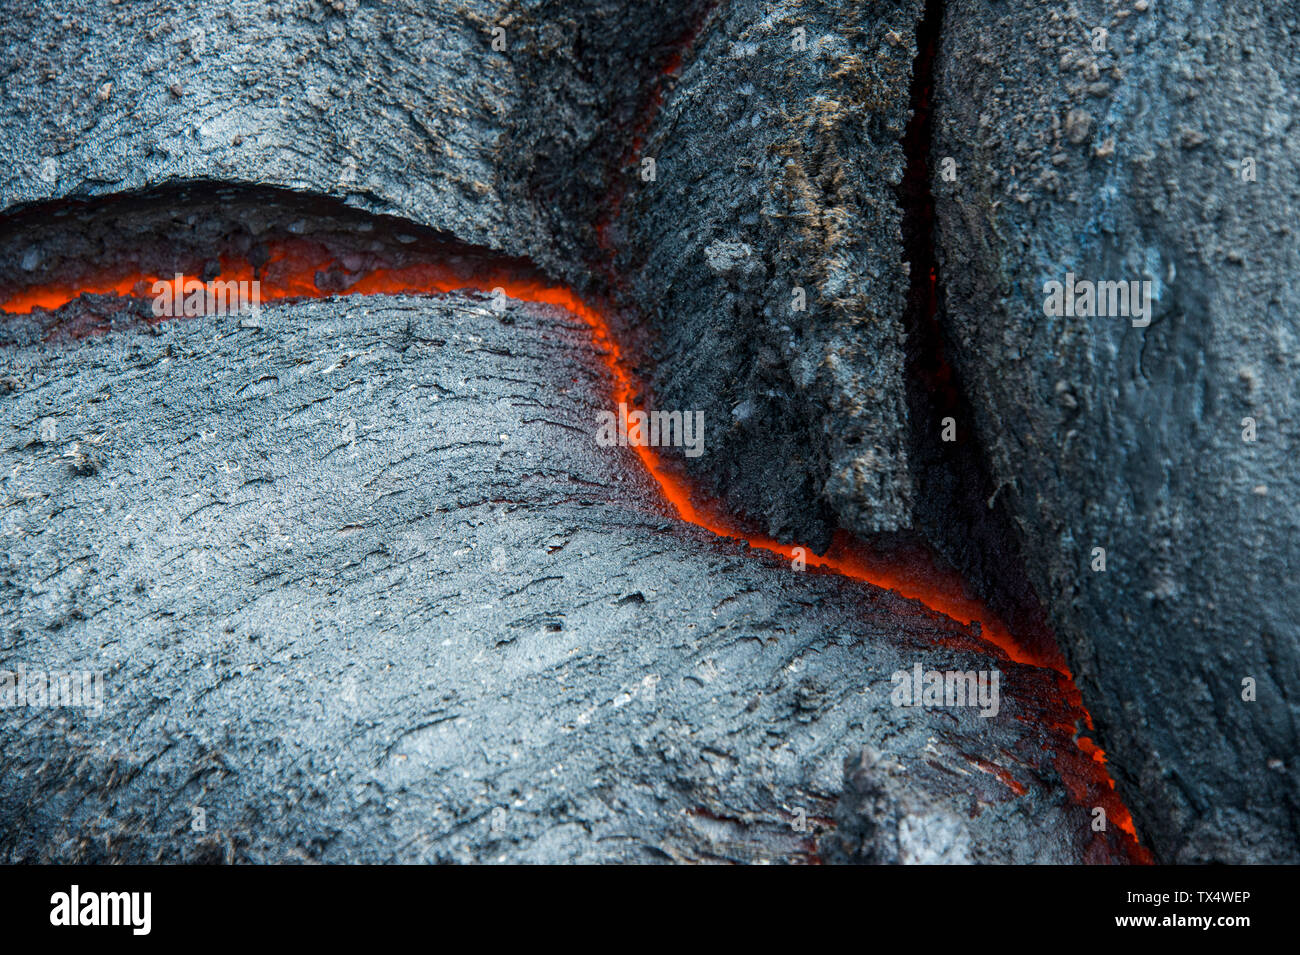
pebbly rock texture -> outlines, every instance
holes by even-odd
[[[0,21],[0,208],[72,196],[99,196],[194,180],[241,182],[342,196],[365,210],[396,215],[582,278],[576,264],[597,253],[595,225],[624,145],[618,131],[641,109],[643,86],[700,8],[703,0],[655,0],[626,7],[600,0],[545,0],[361,3],[356,0],[304,0],[283,5],[241,0],[216,4],[200,0],[78,0],[53,8],[33,0],[13,0]]]
[[[1209,5],[1182,0],[1014,4],[948,0],[936,89],[938,128],[933,160],[955,159],[956,181],[935,177],[945,322],[1004,504],[1015,519],[1035,585],[1044,597],[1141,835],[1163,862],[1300,860],[1300,746],[1300,473],[1294,460],[1300,429],[1295,382],[1300,371],[1300,247],[1294,230],[1300,207],[1300,157],[1293,146],[1300,107],[1300,15],[1291,5],[1241,0]],[[1053,316],[1044,312],[1045,282],[1066,280],[1069,272],[1079,280],[1150,282],[1152,309],[1146,328],[1121,315]]]
[[[896,864],[956,865],[969,864],[974,861],[968,828],[960,817],[941,807],[936,807],[914,790],[896,783],[905,769],[896,762],[891,765],[872,749],[868,748],[844,761],[844,792],[836,808],[835,826],[821,841],[819,847],[824,859],[833,864],[891,865]]]
[[[1097,768],[1069,740],[1075,719],[1052,672],[995,662],[971,633],[896,596],[788,566],[674,521],[631,453],[594,447],[592,425],[613,391],[584,326],[564,313],[466,296],[373,298],[274,306],[257,317],[148,324],[147,303],[90,295],[57,312],[2,318],[0,388],[0,665],[106,671],[107,714],[25,709],[0,714],[0,855],[45,860],[349,860],[1108,861],[1125,858],[1122,836],[1090,831]],[[160,260],[207,276],[217,247],[258,262],[267,245],[320,240],[310,293],[347,291],[359,274],[439,253],[567,279],[585,292],[624,282],[657,408],[705,410],[708,454],[689,467],[704,490],[779,537],[823,545],[836,524],[864,533],[943,525],[967,471],[921,448],[908,414],[901,316],[909,292],[898,204],[918,2],[873,4],[564,0],[416,5],[84,2],[52,13],[23,1],[0,22],[0,297],[45,275],[74,282],[102,263],[147,276]],[[936,181],[947,328],[998,486],[963,494],[1011,513],[1144,832],[1166,860],[1294,857],[1295,542],[1293,444],[1290,225],[1295,165],[1286,153],[1294,54],[1263,12],[1194,21],[1186,4],[1105,16],[1113,52],[1093,63],[1082,18],[1050,5],[1038,13],[958,1],[946,20],[938,153],[959,159],[957,182]],[[1070,269],[1085,278],[1150,277],[1158,294],[1151,327],[1042,317],[1041,283]],[[923,668],[1003,671],[1000,715],[892,707],[891,673]],[[1004,554],[969,535],[991,591],[1005,585]],[[1248,129],[1257,181],[1223,170]],[[1236,421],[1250,413],[1261,438],[1244,446]],[[1106,574],[1086,571],[1093,545],[1108,549]],[[1238,702],[1242,677],[1257,680],[1257,702]]]
[[[707,454],[684,465],[702,489],[774,536],[824,546],[836,524],[864,534],[910,527],[912,483],[908,467],[901,316],[908,287],[895,189],[903,175],[902,147],[919,3],[912,0],[875,4],[741,0],[721,6],[705,26],[653,122],[638,158],[656,163],[629,188],[613,237],[624,251],[618,266],[649,332],[654,400],[659,408],[703,410],[711,428]]]
[[[714,450],[690,465],[709,491],[774,534],[824,545],[836,523],[863,533],[909,526],[911,499],[899,316],[906,290],[894,189],[900,177],[917,0],[844,10],[831,2],[718,5],[707,0],[663,0],[631,6],[580,0],[363,5],[351,0],[305,0],[296,4],[79,1],[54,12],[22,0],[0,26],[0,211],[52,200],[144,191],[192,182],[244,183],[338,196],[366,211],[400,216],[470,243],[528,259],[583,289],[601,292],[612,274],[631,278],[630,303],[646,314],[659,405],[705,411]],[[640,159],[651,152],[662,170],[652,190],[640,178]],[[660,114],[664,71],[687,63]],[[626,252],[614,274],[605,267],[617,248]],[[795,288],[802,289],[807,311],[793,311]]]
[[[112,332],[75,342],[11,344],[0,408],[0,669],[103,671],[105,711],[26,708],[0,710],[0,857],[8,861],[807,861],[831,823],[847,756],[870,744],[890,768],[891,811],[878,822],[919,858],[950,842],[975,861],[1099,861],[1123,856],[1090,830],[1088,809],[1066,795],[1080,757],[1070,742],[1053,673],[991,659],[973,634],[900,597],[829,575],[804,573],[672,520],[631,451],[595,447],[591,427],[612,386],[581,322],[554,308],[514,303],[498,313],[484,297],[354,297],[263,308],[256,328],[231,315],[152,324],[119,313]],[[999,714],[892,706],[893,671],[924,668],[1002,671]]]

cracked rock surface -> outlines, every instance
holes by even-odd
[[[934,180],[945,333],[994,486],[963,501],[1010,515],[1016,533],[990,548],[950,515],[968,472],[925,481],[905,398],[902,146],[920,4],[663,0],[613,8],[606,0],[427,3],[76,0],[57,9],[22,0],[0,17],[0,197],[3,285],[168,256],[206,273],[205,250],[333,230],[322,293],[411,253],[401,221],[530,265],[585,292],[614,291],[657,408],[705,411],[709,453],[683,462],[703,492],[777,537],[822,546],[837,525],[865,534],[943,527],[995,578],[1023,555],[1032,586],[1008,585],[1032,612],[1045,602],[1142,834],[1163,862],[1296,860],[1298,651],[1295,288],[1297,14],[1286,5],[949,0],[939,56],[933,158],[953,157],[958,178]],[[1114,856],[1064,782],[1076,757],[1052,673],[1006,664],[1000,716],[893,708],[889,675],[899,668],[988,669],[987,647],[948,619],[840,578],[802,573],[676,522],[632,456],[591,442],[610,385],[580,323],[558,312],[458,295],[276,305],[253,323],[206,318],[154,328],[114,297],[88,296],[63,311],[3,320],[0,384],[0,663],[106,670],[107,715],[29,710],[0,714],[0,848],[9,859],[1100,861]],[[1043,282],[1080,277],[1152,282],[1152,324],[1044,316]],[[79,199],[122,195],[125,204],[91,229]],[[355,218],[312,205],[325,195],[352,205]],[[190,830],[192,808],[208,811],[208,833]]]
[[[702,4],[696,0],[649,0],[618,16],[617,30],[604,0],[469,0],[368,4],[352,0],[304,0],[276,5],[250,0],[211,3],[206,0],[75,0],[57,5],[13,0],[0,27],[0,208],[69,196],[99,196],[194,180],[244,182],[339,196],[367,211],[397,215],[456,235],[462,241],[532,258],[560,273],[595,252],[594,223],[623,143],[613,130],[633,122],[643,84]]]
[[[1293,227],[1300,204],[1300,161],[1293,144],[1300,107],[1300,20],[1293,5],[1238,1],[1209,5],[1176,0],[1140,5],[1103,2],[1016,4],[949,0],[938,80],[936,160],[955,159],[956,181],[935,180],[945,319],[1001,494],[1018,527],[1032,579],[1046,603],[1107,748],[1123,795],[1159,859],[1170,862],[1294,862],[1299,858],[1300,586],[1300,475],[1294,460],[1300,429],[1296,397],[1300,252]],[[1044,315],[1044,282],[1066,280],[1067,271],[1086,281],[1150,281],[1153,307],[1147,328],[1121,316],[1059,317]],[[1095,548],[1105,549],[1105,572],[1094,571]],[[1254,682],[1255,701],[1243,700],[1246,679]],[[1258,440],[1245,441],[1250,417]]]
[[[907,288],[896,187],[903,174],[902,146],[919,3],[909,0],[872,5],[743,1],[726,4],[705,27],[651,127],[642,155],[655,159],[655,179],[631,185],[619,226],[627,251],[619,264],[652,331],[655,399],[662,407],[702,409],[715,426],[711,454],[686,465],[705,490],[776,537],[825,546],[835,525],[864,533],[909,528],[912,485],[908,468],[901,315]]]
[[[868,744],[887,753],[905,798],[962,821],[957,838],[977,861],[1097,859],[1086,811],[1069,800],[1054,761],[1072,745],[1058,729],[1057,688],[1047,671],[991,661],[973,635],[912,602],[834,576],[804,573],[663,517],[662,504],[628,450],[595,448],[589,429],[609,384],[579,322],[552,308],[514,304],[499,314],[481,297],[372,297],[267,307],[258,329],[213,316],[154,326],[122,320],[115,332],[70,343],[11,346],[0,450],[4,562],[0,570],[1,666],[105,670],[105,712],[27,708],[0,717],[0,852],[6,860],[806,861],[834,813],[846,758]],[[1003,669],[999,715],[893,707],[891,674],[918,662],[930,668]],[[882,825],[924,828],[928,816],[894,812]],[[996,775],[999,766],[1028,791],[1017,798]],[[193,831],[194,808],[205,810],[206,832]]]

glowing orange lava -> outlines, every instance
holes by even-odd
[[[269,258],[259,269],[237,258],[221,258],[220,281],[259,281],[261,303],[344,294],[425,294],[503,291],[510,299],[561,307],[586,324],[613,382],[613,404],[624,406],[628,415],[639,409],[638,390],[623,354],[604,315],[573,292],[522,268],[504,272],[475,257],[451,257],[446,261],[353,272],[344,269],[317,245],[307,240],[288,239],[272,246]],[[979,636],[1016,662],[1055,671],[1065,700],[1091,726],[1091,720],[1061,656],[1032,652],[1019,644],[1001,621],[978,601],[967,595],[959,576],[932,566],[924,569],[892,567],[867,555],[848,535],[838,531],[826,555],[742,530],[713,507],[701,503],[655,448],[633,446],[636,454],[680,519],[791,561],[800,555],[807,563],[902,595],[964,625],[979,624]],[[27,314],[38,308],[56,310],[84,294],[113,294],[153,300],[155,283],[165,282],[170,296],[173,276],[101,273],[74,283],[24,288],[0,297],[0,312]],[[1077,738],[1079,766],[1058,760],[1058,768],[1077,801],[1084,805],[1090,793],[1083,779],[1099,770],[1113,791],[1114,783],[1104,769],[1105,756],[1090,738]],[[1108,817],[1134,840],[1138,859],[1146,858],[1137,841],[1131,817],[1115,792],[1104,794]],[[998,767],[990,770],[1018,796],[1027,788]],[[1073,737],[1075,727],[1064,724],[1056,728]],[[1093,773],[1085,772],[1088,763],[1096,762]]]
[[[954,574],[939,582],[921,582],[908,574],[880,564],[855,551],[851,538],[839,532],[825,555],[817,555],[809,548],[786,544],[766,536],[743,531],[714,508],[700,504],[680,477],[663,462],[656,448],[635,445],[634,450],[680,519],[704,528],[717,535],[746,541],[751,546],[792,561],[801,555],[807,563],[901,594],[965,625],[979,623],[982,637],[1002,650],[1013,661],[1048,668],[1069,675],[1062,661],[1032,653],[1018,645],[1003,623],[977,601],[966,596]],[[628,414],[639,409],[635,386],[621,350],[604,316],[567,288],[528,276],[479,275],[468,261],[460,267],[426,263],[397,268],[380,268],[351,277],[344,294],[446,293],[464,291],[490,293],[500,288],[509,298],[561,307],[581,319],[588,327],[614,383],[614,403],[624,405]],[[317,277],[331,269],[302,260],[311,243],[298,242],[276,249],[264,267],[257,271],[245,261],[222,259],[220,281],[259,281],[263,303],[300,298],[318,298],[330,294],[319,287]],[[49,285],[22,290],[0,301],[2,311],[24,314],[37,307],[55,310],[84,292],[153,298],[155,282],[165,282],[170,298],[173,276],[137,275],[103,275],[69,286]],[[930,576],[945,576],[936,567]]]

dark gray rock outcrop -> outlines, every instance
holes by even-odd
[[[1107,861],[1119,840],[1092,832],[1060,684],[1051,672],[1007,664],[1000,717],[891,707],[894,669],[987,669],[987,648],[949,620],[842,578],[804,574],[675,522],[632,455],[593,446],[594,417],[609,407],[609,380],[581,324],[559,312],[468,297],[357,299],[274,307],[251,323],[207,318],[157,328],[117,300],[90,296],[68,309],[3,322],[0,663],[105,670],[110,709],[99,721],[68,710],[0,713],[0,847],[8,859],[458,860]],[[825,545],[831,529],[939,532],[965,473],[921,481],[905,390],[903,314],[908,287],[898,195],[918,4],[652,2],[613,9],[603,0],[411,4],[82,2],[53,11],[25,2],[0,20],[0,207],[7,215],[0,285],[126,260],[198,263],[220,244],[254,256],[266,236],[315,235],[344,265],[323,272],[316,289],[343,292],[358,273],[459,241],[502,263],[623,296],[656,408],[705,411],[707,455],[683,462],[707,495],[778,537]],[[994,485],[973,495],[1015,522],[1005,552],[970,534],[994,591],[1020,551],[1051,614],[1142,833],[1164,861],[1296,859],[1298,634],[1295,301],[1297,14],[1261,4],[949,2],[939,63],[936,137],[937,234],[947,335]],[[1151,282],[1151,322],[1044,315],[1042,286],[1067,277]],[[79,198],[132,194],[93,230]],[[269,187],[345,198],[350,216]]]
[[[835,809],[845,757],[867,743],[888,753],[907,805],[942,803],[982,861],[1077,861],[1109,853],[1062,782],[1072,748],[1052,673],[990,660],[973,634],[907,600],[834,576],[803,572],[664,517],[665,505],[629,450],[596,448],[592,425],[611,386],[583,325],[563,311],[514,303],[500,312],[484,297],[374,297],[265,307],[255,328],[238,318],[204,317],[157,326],[120,316],[113,334],[10,348],[0,436],[0,668],[103,671],[104,713],[27,708],[0,711],[0,856],[10,861],[801,861],[811,859]],[[892,706],[892,674],[914,666],[1003,671],[999,714]]]
[[[1184,0],[1016,4],[953,0],[947,4],[936,96],[939,122],[933,156],[947,328],[1002,500],[1016,522],[1033,581],[1046,602],[1143,836],[1164,862],[1297,860],[1300,856],[1300,746],[1300,473],[1293,458],[1300,439],[1297,393],[1300,159],[1294,147],[1300,105],[1300,13],[1290,4],[1239,2],[1204,4]],[[1066,282],[1070,272],[1079,280],[1149,282],[1149,326],[1124,315],[1060,316],[1044,314],[1045,282]],[[955,182],[941,175],[944,158],[955,160]]]
[[[0,25],[0,208],[69,196],[100,196],[195,180],[253,183],[343,197],[361,209],[396,215],[454,234],[463,241],[522,255],[580,281],[579,264],[597,252],[595,228],[624,147],[620,131],[643,106],[642,88],[703,5],[697,0],[654,0],[615,10],[604,0],[525,0],[364,4],[353,0],[311,0],[282,6],[242,0],[216,4],[198,0],[77,0],[54,8],[24,0],[9,4]]]
[[[844,767],[845,788],[836,812],[836,825],[822,841],[820,847],[826,861],[837,864],[881,865],[924,864],[962,865],[974,862],[974,853],[967,826],[958,815],[932,804],[918,793],[897,785],[896,781],[905,770],[896,763],[891,765],[869,748],[846,759]]]
[[[912,486],[907,463],[899,314],[906,289],[893,191],[900,174],[916,0],[842,11],[833,3],[733,4],[667,0],[614,9],[601,0],[362,5],[348,0],[269,8],[259,3],[80,0],[53,13],[21,3],[0,26],[0,210],[56,199],[112,195],[198,181],[255,184],[337,196],[366,211],[400,216],[476,245],[523,257],[579,286],[597,289],[608,284],[607,257],[622,248],[633,307],[652,316],[646,348],[660,372],[653,384],[660,406],[705,411],[717,447],[690,466],[711,493],[775,534],[824,545],[834,524],[865,532],[909,527]],[[640,179],[640,160],[654,153],[660,171],[653,189]],[[674,90],[663,71],[685,61]],[[793,311],[795,290],[802,289],[807,311]],[[667,101],[652,125],[656,96]]]
[[[835,525],[863,533],[910,528],[912,483],[908,468],[901,315],[907,290],[895,189],[903,174],[902,149],[918,2],[866,4],[767,2],[728,3],[707,23],[652,125],[639,157],[654,162],[654,178],[633,182],[619,223],[620,269],[650,330],[654,400],[664,408],[702,409],[713,426],[708,455],[684,464],[705,491],[773,536],[825,545]]]

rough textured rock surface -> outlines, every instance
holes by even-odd
[[[802,573],[673,521],[632,455],[592,447],[593,417],[610,406],[607,374],[577,320],[529,305],[498,312],[478,298],[379,298],[271,307],[254,323],[208,318],[158,327],[141,320],[148,307],[90,295],[61,312],[4,320],[0,402],[0,664],[107,670],[108,714],[27,710],[0,715],[0,854],[12,859],[803,860],[819,850],[839,861],[1102,861],[1116,856],[1090,823],[1070,722],[1052,672],[1005,664],[1000,716],[891,707],[891,673],[908,667],[987,669],[992,661],[970,633],[903,600],[835,577]],[[905,528],[912,510],[900,317],[907,288],[896,196],[917,3],[859,5],[668,2],[611,8],[601,0],[365,6],[348,0],[275,6],[234,3],[18,5],[0,24],[0,210],[30,209],[4,221],[0,284],[165,253],[188,273],[213,243],[255,258],[262,239],[324,234],[339,266],[314,277],[318,291],[343,291],[361,270],[394,264],[445,239],[357,218],[238,188],[217,215],[212,181],[322,193],[512,255],[589,287],[626,272],[632,307],[654,310],[643,331],[659,406],[704,409],[710,422],[704,486],[777,535],[822,543],[834,523],[865,531]],[[1295,841],[1241,841],[1259,811],[1274,825],[1295,746],[1270,756],[1262,810],[1237,810],[1262,769],[1236,781],[1154,778],[1150,766],[1188,766],[1190,741],[1168,762],[1136,763],[1151,783],[1145,817],[1224,806],[1229,826],[1187,837],[1259,858]],[[1036,428],[1034,450],[1056,436],[995,364],[967,312],[967,370],[997,369],[977,417],[984,434],[1004,406]],[[1067,631],[1091,692],[1144,659],[1087,617]],[[1289,687],[1286,620],[1271,603],[1259,635],[1261,707]],[[1014,513],[1053,522],[1051,469],[1032,463]],[[162,206],[134,194],[92,231],[74,199],[172,185]],[[1131,759],[1146,729],[1111,684],[1102,733],[1123,735]],[[1276,457],[1294,420],[1277,404],[1278,445],[1254,447],[1270,493],[1293,490]],[[1066,620],[1058,561],[1037,541],[1037,580]],[[1275,392],[1289,380],[1255,366],[1296,351],[1273,323],[1274,352],[1253,355],[1250,376]],[[1024,266],[992,254],[999,225],[983,227],[969,262]],[[1140,555],[1146,538],[1124,525],[1111,549]],[[1295,724],[1274,708],[1274,734],[1249,739],[1261,753]],[[1194,353],[1182,349],[1168,378],[1194,380]],[[1067,110],[1064,137],[1081,142],[1094,128]],[[1227,732],[1204,752],[1207,766],[1221,767]],[[1181,678],[1146,670],[1153,693]],[[643,155],[658,161],[654,183],[638,178]],[[999,307],[1000,297],[972,287],[970,302]],[[621,247],[616,271],[588,268]],[[207,811],[208,832],[191,830],[193,807]],[[993,449],[1001,477],[1019,460]],[[1294,542],[1292,524],[1257,529]],[[1163,637],[1143,653],[1188,649]],[[1286,581],[1285,552],[1264,567]],[[1086,500],[1119,508],[1101,485]],[[1193,296],[1223,306],[1212,282]],[[1081,400],[1052,381],[1052,401]],[[789,313],[798,285],[809,310]]]
[[[463,241],[528,256],[552,269],[568,269],[596,252],[595,224],[623,148],[619,130],[639,112],[645,81],[695,16],[700,0],[652,0],[614,12],[605,0],[545,0],[361,3],[356,0],[310,0],[281,4],[242,0],[216,4],[200,0],[77,0],[57,5],[13,0],[0,21],[0,208],[42,200],[133,191],[187,179],[247,182],[341,196],[368,211],[395,214],[455,234]]]
[[[934,864],[959,865],[974,862],[974,854],[967,827],[962,819],[949,810],[934,806],[916,791],[896,783],[906,769],[898,763],[882,760],[879,754],[868,748],[844,761],[844,792],[836,808],[835,826],[818,844],[824,859],[829,863],[882,865],[903,864]]]
[[[640,155],[655,160],[654,181],[637,180],[629,191],[615,237],[626,252],[619,265],[652,332],[654,402],[661,408],[702,409],[712,426],[708,455],[685,463],[700,486],[774,536],[824,545],[836,524],[861,533],[910,527],[911,481],[908,469],[901,316],[907,289],[895,189],[903,174],[902,137],[906,119],[918,2],[855,4],[739,1],[726,4],[709,20],[654,121]],[[796,289],[802,290],[807,309],[796,311]]]
[[[217,316],[153,325],[121,315],[112,334],[9,347],[0,439],[0,667],[105,670],[105,713],[25,708],[0,715],[0,855],[7,860],[480,861],[808,860],[830,821],[847,756],[868,744],[888,755],[899,805],[945,806],[938,819],[962,821],[955,838],[979,861],[1075,861],[1108,857],[1060,780],[1073,751],[1051,672],[992,661],[972,634],[896,595],[787,566],[663,517],[663,504],[628,450],[595,448],[590,427],[611,386],[581,322],[554,308],[514,304],[498,314],[485,298],[371,296],[266,307],[257,329]],[[903,709],[891,705],[892,672],[914,665],[1003,671],[1001,711]],[[894,812],[880,823],[910,832],[932,826],[927,813]],[[206,832],[193,831],[194,808],[204,809]],[[998,773],[1028,790],[1017,797]]]
[[[957,181],[936,180],[944,317],[1003,499],[1016,520],[1038,592],[1045,596],[1140,832],[1164,862],[1296,860],[1300,858],[1300,746],[1300,475],[1293,456],[1300,439],[1297,402],[1300,157],[1294,147],[1300,104],[1300,16],[1292,5],[1261,2],[1058,3],[1016,4],[952,0],[947,4],[937,95],[939,126],[933,157],[956,159]],[[1084,280],[1150,280],[1154,299],[1150,327],[1135,327],[1124,317],[1051,317],[1044,315],[1044,282],[1065,280],[1067,271]],[[1096,547],[1106,549],[1106,572],[1091,570]],[[1258,441],[1243,441],[1246,417],[1256,421]],[[1256,701],[1242,700],[1246,678],[1256,681]],[[1107,31],[1103,50],[1092,46],[1098,28]]]

